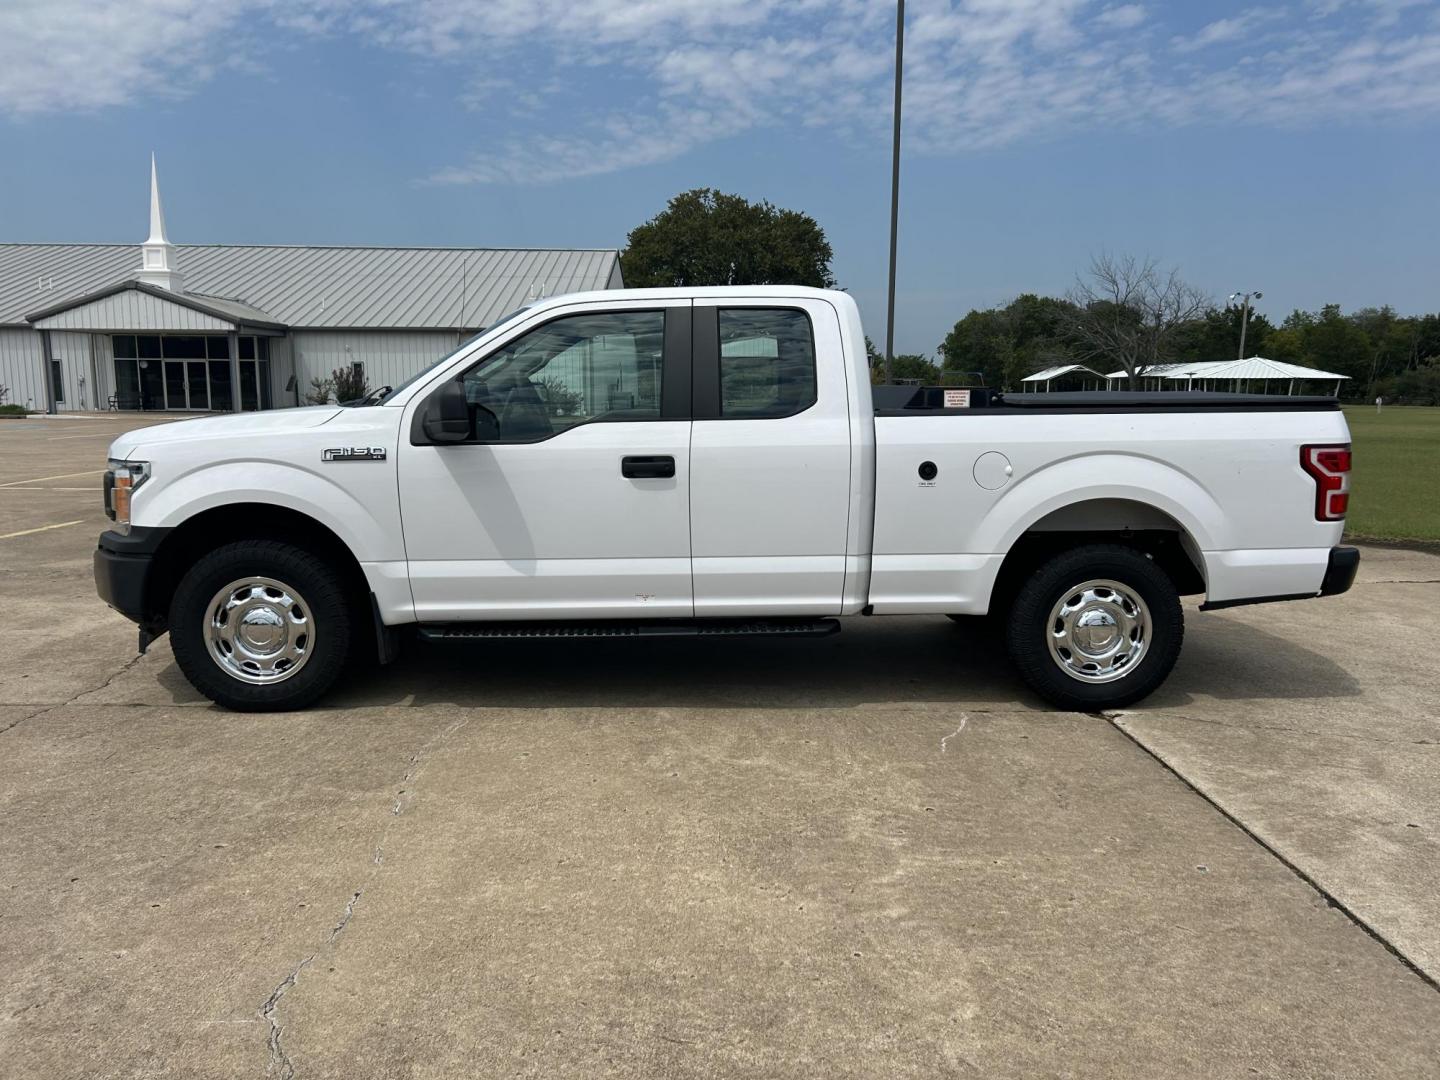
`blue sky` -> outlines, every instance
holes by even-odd
[[[687,187],[712,186],[813,213],[833,241],[838,281],[859,299],[873,337],[883,336],[894,4],[886,0],[154,0],[6,0],[0,21],[0,240],[139,242],[145,234],[149,151],[157,151],[170,231],[175,241],[621,247],[626,233]],[[958,316],[1027,291],[1062,293],[1097,251],[1153,255],[1220,299],[1233,290],[1263,289],[1262,309],[1277,319],[1296,306],[1393,304],[1404,312],[1440,310],[1440,12],[1435,0],[1297,0],[1291,3],[1116,3],[1103,0],[910,0],[897,349],[931,352]]]

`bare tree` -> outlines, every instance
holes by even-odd
[[[1118,364],[1124,370],[1132,387],[1138,374],[1167,358],[1176,330],[1214,305],[1209,295],[1181,280],[1178,270],[1162,271],[1155,260],[1106,254],[1093,257],[1087,275],[1078,278],[1067,296],[1073,306],[1067,328],[1083,360]]]

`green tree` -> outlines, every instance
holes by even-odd
[[[1323,306],[1318,316],[1312,316],[1304,333],[1305,365],[1351,377],[1345,389],[1357,397],[1366,393],[1370,384],[1373,350],[1371,340],[1364,330],[1342,314],[1338,303]]]
[[[986,386],[1002,388],[1018,385],[1020,378],[1043,368],[1073,361],[1072,346],[1065,329],[1071,308],[1067,301],[1033,294],[1023,294],[1003,307],[971,311],[954,326],[940,346],[944,371],[958,373],[981,372]]]
[[[1374,387],[1378,382],[1415,369],[1431,354],[1424,351],[1432,342],[1426,339],[1426,320],[1440,321],[1434,316],[1411,318],[1400,316],[1389,305],[1379,308],[1362,308],[1352,313],[1348,318],[1368,336],[1371,347],[1371,368],[1365,394],[1365,401],[1374,396]]]
[[[1411,367],[1417,367],[1427,363],[1440,365],[1440,314],[1427,314],[1413,320],[1414,332]]]
[[[921,354],[897,354],[892,361],[891,377],[894,382],[901,383],[917,381],[922,385],[935,385],[939,382],[940,370],[938,365]],[[884,383],[884,358],[867,334],[864,341],[871,375],[871,382],[878,385]]]
[[[971,310],[955,324],[939,347],[944,370],[948,372],[980,372],[985,385],[1003,387],[1006,383],[1007,369],[1013,361],[1013,343],[1002,309]]]
[[[1239,349],[1241,312],[1239,308],[1212,308],[1177,329],[1171,355],[1175,361],[1190,363],[1224,361],[1237,359]],[[1266,350],[1275,328],[1264,315],[1251,311],[1246,331],[1245,350],[1247,356],[1271,356]]]
[[[808,214],[776,207],[767,201],[752,203],[740,196],[701,187],[675,196],[661,213],[631,231],[620,257],[624,280],[629,287],[690,287],[724,285],[785,284],[830,288],[836,284],[829,265],[834,255],[822,228]]]

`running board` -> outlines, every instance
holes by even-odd
[[[833,618],[803,619],[711,619],[676,620],[563,622],[531,621],[441,624],[424,624],[419,627],[419,635],[423,640],[449,642],[488,639],[595,639],[657,637],[744,636],[826,636],[840,631],[839,621]]]

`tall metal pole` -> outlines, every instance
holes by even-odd
[[[904,0],[897,0],[892,166],[887,326],[884,359],[884,384],[891,383],[894,333],[900,163],[904,21]]]
[[[1238,292],[1230,294],[1227,301],[1228,304],[1233,304],[1234,299],[1238,296],[1242,298],[1240,338],[1238,360],[1245,360],[1245,343],[1249,314],[1252,309],[1252,301],[1263,298],[1263,293],[1259,291],[1243,293]]]

